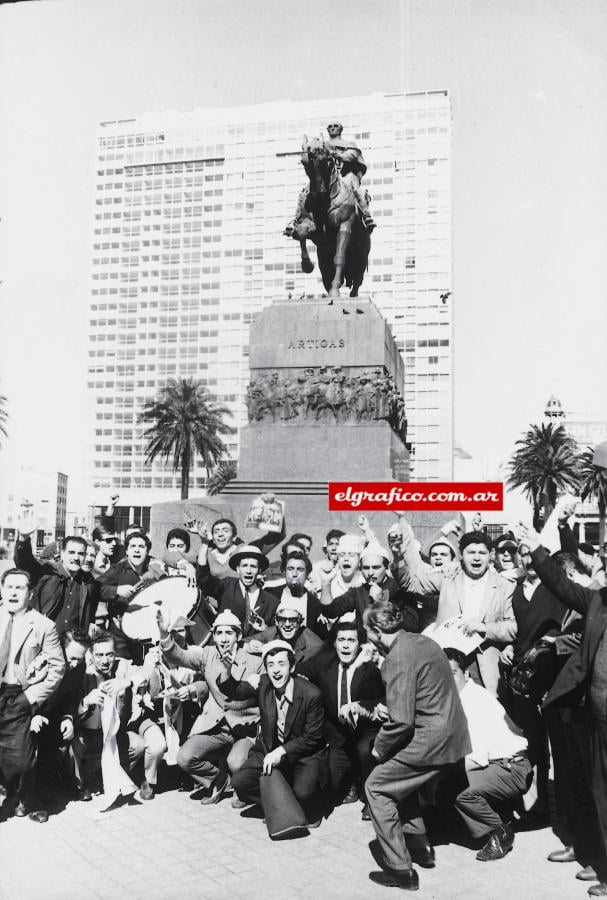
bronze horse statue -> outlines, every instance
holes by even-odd
[[[310,273],[314,266],[309,256],[306,243],[309,238],[317,246],[317,256],[324,286],[332,300],[339,295],[340,287],[345,283],[350,289],[350,297],[356,297],[368,266],[368,258],[370,250],[370,235],[364,225],[350,178],[341,176],[341,163],[329,144],[322,138],[309,141],[305,137],[302,149],[302,163],[310,182],[309,190],[302,206],[301,214],[290,231],[292,237],[300,242],[302,271]]]

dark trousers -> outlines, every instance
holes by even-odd
[[[537,769],[537,796],[540,803],[547,806],[548,802],[548,786],[550,763],[550,759],[547,728],[542,712],[538,704],[533,699],[519,695],[513,692],[502,674],[498,689],[498,698],[515,724],[521,729],[528,742],[528,754],[531,765]]]
[[[435,767],[413,766],[407,762],[400,760],[398,753],[394,758],[375,766],[366,781],[365,790],[372,821],[386,865],[393,870],[408,870],[412,868],[411,859],[404,839],[404,831],[410,834],[425,834],[425,825],[421,814],[418,797],[418,790],[430,780],[440,775],[449,767],[441,766]]]
[[[590,737],[591,724],[589,711],[584,707],[565,708],[549,707],[544,712],[551,744],[554,767],[555,795],[558,815],[564,829],[563,839],[574,847],[577,859],[582,866],[590,865],[597,869],[603,854],[600,832],[592,789],[592,775]]]
[[[225,721],[211,732],[191,735],[180,748],[177,755],[177,763],[182,770],[191,776],[198,785],[209,789],[215,784],[219,786],[229,773],[234,773],[243,765],[253,744],[253,738],[245,736],[237,739]]]
[[[375,760],[371,752],[378,729],[367,729],[359,735],[355,735],[340,747],[328,747],[328,760],[331,792],[336,802],[341,801],[352,783],[358,780],[363,787],[375,764]]]
[[[320,795],[326,784],[326,754],[324,750],[291,763],[283,759],[279,767],[286,780],[291,787],[296,798],[311,822],[317,817],[320,806]],[[257,742],[251,749],[245,762],[232,776],[232,784],[239,798],[244,801],[261,805],[259,785],[260,778],[264,777],[262,773],[265,749]]]
[[[607,853],[607,719],[593,717],[591,725],[591,736],[590,740],[592,773],[592,789],[598,817],[603,847],[603,852],[597,871],[600,881],[607,882],[607,867],[606,863]]]
[[[32,709],[20,685],[9,685],[5,684],[0,686],[0,775],[7,789],[7,797],[12,799],[16,797],[27,805],[31,800],[35,759],[35,746],[30,728],[32,716]]]
[[[503,824],[501,817],[495,810],[494,806],[513,807],[528,789],[532,778],[532,768],[528,758],[506,763],[502,762],[491,762],[484,768],[467,771],[468,787],[459,792],[454,801],[456,809],[463,819],[473,837],[479,839],[488,835]]]

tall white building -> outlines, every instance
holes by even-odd
[[[453,335],[450,101],[446,90],[299,102],[283,101],[244,107],[162,113],[100,124],[98,142],[88,369],[94,416],[90,453],[95,503],[104,503],[110,488],[120,491],[121,503],[142,505],[175,496],[179,477],[158,462],[146,467],[138,412],[169,376],[205,378],[210,391],[233,410],[235,426],[247,421],[243,399],[248,378],[248,331],[255,313],[274,299],[323,291],[318,270],[307,276],[300,272],[298,243],[281,235],[286,223],[293,217],[297,195],[306,180],[299,159],[302,134],[319,135],[336,115],[344,125],[344,135],[355,138],[369,168],[364,183],[372,195],[372,212],[378,226],[373,234],[369,270],[361,291],[370,294],[389,322],[405,360],[405,397],[413,446],[412,477],[421,480],[451,479],[453,451]],[[194,473],[193,490],[204,488],[204,470],[199,462]],[[238,436],[229,445],[230,456],[238,457]]]
[[[7,471],[4,481],[0,488],[0,539],[13,541],[16,537],[18,521],[23,512],[22,508],[24,504],[31,505],[33,518],[36,525],[35,543],[38,548],[51,541],[65,537],[66,532],[68,478],[66,474],[41,470],[32,467],[18,466],[11,471]]]

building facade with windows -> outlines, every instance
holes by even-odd
[[[453,330],[450,100],[446,90],[298,102],[283,101],[244,107],[171,112],[100,123],[97,150],[88,354],[88,385],[92,402],[90,461],[94,504],[105,504],[109,490],[118,490],[126,507],[174,497],[180,476],[159,462],[146,466],[139,411],[170,376],[204,378],[211,393],[232,410],[235,427],[247,421],[244,398],[248,375],[248,332],[255,313],[274,300],[324,292],[317,267],[311,276],[300,271],[298,242],[283,237],[284,226],[291,220],[305,176],[299,161],[302,134],[319,135],[336,115],[362,149],[368,169],[365,179],[377,225],[362,293],[369,293],[391,326],[405,362],[405,398],[413,447],[412,477],[423,481],[452,478],[453,442]],[[206,483],[203,465],[197,461],[190,488],[200,493]],[[238,435],[228,445],[229,456],[238,457]]]
[[[19,466],[7,474],[6,483],[0,489],[0,539],[11,542],[16,539],[18,522],[24,503],[33,507],[32,513],[37,527],[33,540],[38,550],[51,541],[66,537],[68,476],[64,473],[41,470],[31,467]]]

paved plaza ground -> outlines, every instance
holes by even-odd
[[[85,900],[89,898],[146,900],[256,898],[287,900],[291,898],[374,898],[402,896],[397,890],[378,887],[368,880],[368,871],[376,869],[367,846],[374,834],[371,824],[360,821],[360,804],[342,806],[307,837],[285,842],[271,843],[261,818],[248,818],[231,807],[228,799],[216,806],[204,807],[184,793],[170,791],[143,805],[125,805],[100,814],[92,803],[73,802],[43,825],[16,818],[0,824],[0,900]],[[458,844],[437,844],[435,870],[420,869],[420,897],[442,900],[513,900],[549,897],[553,900],[585,900],[587,886],[574,878],[578,865],[547,863],[546,854],[560,845],[550,828],[517,834],[514,850],[503,860],[492,863],[478,863],[473,850]]]

